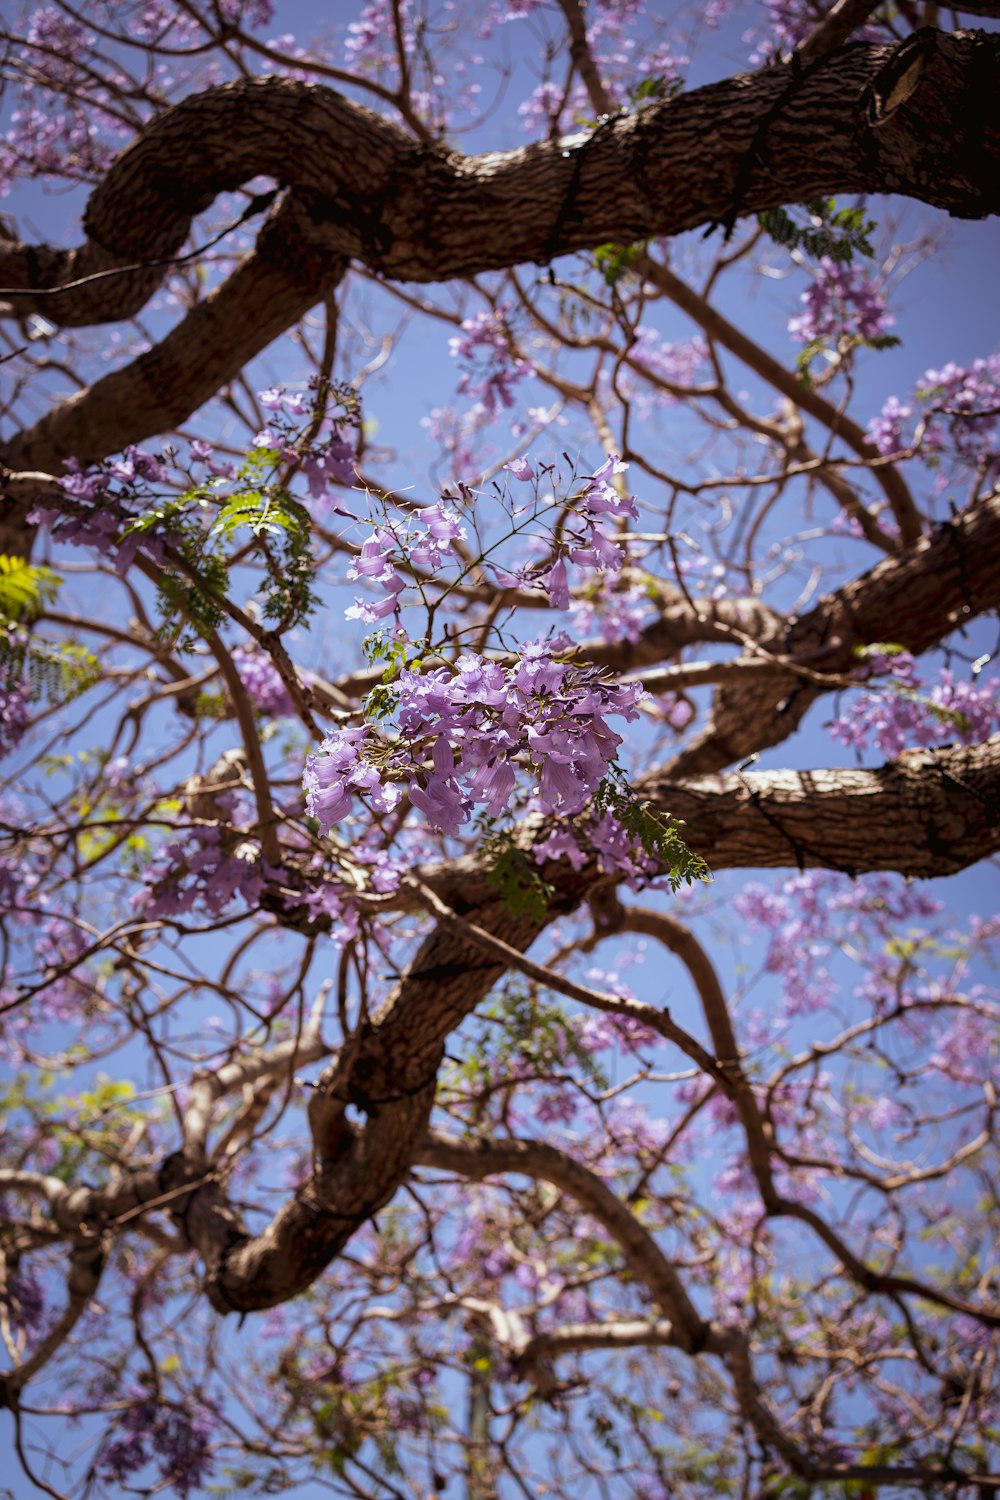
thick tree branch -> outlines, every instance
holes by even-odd
[[[264,173],[293,190],[262,232],[255,253],[161,343],[130,365],[75,395],[9,444],[4,459],[10,468],[57,470],[66,456],[92,460],[177,426],[338,280],[352,257],[390,280],[442,280],[554,257],[609,241],[630,243],[833,192],[894,192],[920,199],[960,216],[982,217],[1000,210],[1000,92],[996,86],[1000,40],[987,34],[925,33],[912,95],[888,117],[870,123],[864,104],[899,49],[861,45],[843,49],[804,69],[784,66],[734,78],[605,122],[589,135],[469,159],[415,141],[399,128],[326,88],[285,78],[243,79],[191,97],[154,120],[115,163],[87,206],[88,246],[66,253],[12,242],[0,244],[0,273],[9,312],[22,317],[35,310],[68,324],[115,320],[136,313],[152,288],[148,272],[105,277],[109,268],[165,259],[183,245],[192,217],[222,192]],[[14,514],[4,550],[27,550],[23,520]],[[48,295],[96,270],[101,276],[65,293]]]
[[[761,638],[761,644],[829,675],[848,674],[857,667],[856,647],[894,641],[918,656],[975,617],[1000,605],[1000,491],[995,492],[909,547],[822,598],[805,616],[786,622],[779,637]],[[830,688],[790,671],[785,677],[763,677],[720,687],[715,694],[711,718],[703,732],[671,763],[669,774],[684,777],[715,771],[782,741],[794,732],[813,703]]]
[[[393,280],[442,280],[549,258],[609,240],[624,242],[664,235],[829,192],[892,192],[920,199],[961,217],[983,217],[1000,209],[997,171],[1000,112],[995,86],[999,41],[986,33],[921,32],[926,57],[911,95],[876,129],[864,116],[864,99],[900,49],[863,44],[844,48],[804,69],[784,65],[723,81],[607,122],[591,134],[503,153],[466,157],[417,143],[399,127],[324,87],[286,78],[244,79],[196,94],[158,117],[118,159],[90,201],[85,222],[91,242],[127,265],[177,252],[193,218],[222,193],[264,173],[303,196],[334,260],[354,258]],[[40,257],[36,246],[3,245],[0,269],[12,310],[80,323],[137,312],[141,287],[130,306],[102,280],[54,298],[35,295],[80,276],[86,252]]]
[[[853,874],[890,869],[912,878],[931,878],[955,872],[1000,851],[1000,735],[979,746],[910,751],[881,769],[733,774],[675,781],[670,774],[654,773],[641,782],[641,791],[660,808],[686,820],[689,841],[713,868],[777,868],[793,866],[837,869]]]
[[[44,418],[6,445],[3,458],[11,469],[61,471],[61,460],[73,456],[86,464],[180,425],[250,360],[289,327],[342,278],[347,262],[320,251],[312,239],[312,225],[300,201],[290,195],[259,235],[256,248],[220,287],[194,306],[165,338],[125,367],[106,376],[53,408]]]
[[[69,1336],[97,1292],[105,1262],[104,1248],[99,1237],[81,1235],[70,1256],[67,1280],[67,1301],[64,1309],[53,1325],[34,1345],[30,1353],[22,1362],[0,1377],[0,1405],[16,1406],[20,1391],[55,1355]]]

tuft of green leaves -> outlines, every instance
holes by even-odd
[[[398,637],[387,631],[381,630],[372,633],[362,641],[362,649],[366,660],[371,667],[381,662],[385,663],[382,679],[364,698],[362,706],[365,717],[374,722],[383,722],[391,719],[397,705],[398,697],[392,686],[399,672],[405,668],[420,669],[421,663],[419,656],[411,656],[412,650],[421,648],[404,637]]]
[[[678,77],[669,78],[662,75],[649,75],[628,90],[628,98],[633,110],[637,111],[652,104],[672,99],[683,91],[684,81]]]
[[[907,648],[898,642],[874,642],[872,643],[858,645],[853,648],[853,655],[859,660],[863,662],[869,661],[873,656],[881,656],[891,659],[906,653]]]
[[[865,207],[859,206],[838,209],[834,198],[818,198],[805,201],[802,205],[793,205],[791,212],[782,206],[757,215],[759,224],[777,244],[801,251],[815,259],[828,258],[841,263],[850,263],[855,255],[874,256],[870,237],[876,226],[875,221],[867,218]],[[805,225],[792,215],[804,214],[808,217]]]
[[[553,889],[541,876],[530,855],[516,844],[513,831],[509,829],[491,831],[482,846],[488,883],[512,916],[526,916],[537,923],[545,920]]]
[[[61,576],[48,567],[32,565],[25,558],[0,554],[0,620],[11,623],[35,619],[46,604],[53,602],[63,581]]]
[[[248,528],[265,562],[266,578],[262,591],[264,615],[284,629],[303,620],[318,602],[312,588],[313,570],[310,515],[305,506],[282,487],[270,485],[238,491],[225,502],[211,529],[211,534],[232,541],[243,527]],[[260,464],[260,450],[254,450],[241,472],[242,478]]]
[[[96,681],[100,672],[98,660],[87,648],[73,641],[49,642],[23,628],[39,616],[46,605],[54,601],[63,580],[54,570],[19,557],[0,555],[0,676],[24,683],[30,701],[66,702],[82,693]]]
[[[308,510],[281,486],[269,481],[268,470],[274,466],[271,450],[253,449],[239,469],[235,492],[220,497],[215,480],[192,488],[177,496],[159,500],[125,528],[122,540],[131,535],[162,539],[170,548],[177,562],[163,565],[158,601],[166,622],[163,633],[173,632],[178,615],[185,623],[178,644],[181,649],[191,649],[201,635],[220,626],[225,618],[224,602],[231,587],[231,566],[250,552],[256,552],[265,572],[261,588],[263,614],[282,631],[304,620],[319,601],[312,588],[314,568],[311,546],[311,523]]]
[[[610,242],[597,246],[593,252],[595,268],[609,287],[614,288],[628,275],[634,273],[636,263],[640,254],[649,242],[644,240],[625,246]]]
[[[618,821],[626,835],[663,868],[673,892],[695,881],[711,881],[713,877],[705,860],[691,850],[679,831],[684,825],[683,821],[663,813],[650,802],[638,796],[619,767],[615,766],[598,787],[594,800],[594,811],[598,818],[608,812]]]
[[[85,647],[73,641],[54,643],[33,638],[26,644],[24,670],[28,685],[28,696],[33,702],[45,699],[52,703],[64,703],[80,695],[95,683],[100,675],[100,665],[97,658]]]

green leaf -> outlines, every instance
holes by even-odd
[[[711,871],[703,858],[692,851],[679,832],[684,822],[663,813],[650,802],[639,797],[629,783],[623,771],[616,765],[599,787],[594,799],[594,809],[598,817],[610,811],[628,837],[639,844],[643,851],[663,867],[672,890],[676,891],[683,884],[712,880]]]
[[[623,278],[633,271],[639,255],[645,248],[648,241],[642,240],[626,246],[608,242],[598,246],[593,252],[595,267],[609,287],[615,288]]]
[[[544,921],[553,889],[542,878],[532,858],[515,843],[513,831],[499,830],[491,834],[484,843],[483,850],[488,884],[513,916],[527,916],[538,922]]]
[[[875,253],[870,238],[876,222],[867,218],[861,206],[838,209],[833,198],[817,198],[792,207],[792,211],[780,206],[757,215],[759,224],[776,243],[790,249],[802,251],[814,259],[826,258],[843,263],[850,263],[856,254],[871,257]],[[793,214],[806,215],[807,223],[800,223]]]
[[[36,618],[44,606],[54,600],[63,581],[61,576],[48,567],[32,565],[25,558],[0,554],[0,620],[11,623]]]

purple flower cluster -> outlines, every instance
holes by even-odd
[[[513,666],[500,665],[472,652],[462,655],[453,666],[422,672],[405,667],[392,682],[398,736],[389,741],[371,725],[334,731],[307,762],[304,780],[308,809],[326,832],[348,814],[355,794],[365,793],[378,811],[388,810],[400,800],[399,781],[408,777],[409,798],[435,829],[454,835],[479,803],[495,819],[510,805],[517,783],[517,768],[525,764],[536,780],[532,791],[539,811],[568,817],[580,812],[603,778],[622,741],[606,722],[608,715],[636,719],[639,684],[616,685],[566,657],[572,643],[565,637],[526,643]],[[429,758],[430,765],[415,775],[412,768]]]
[[[982,1087],[983,1082],[992,1075],[997,1078],[996,1055],[997,1043],[1000,1036],[1000,1017],[995,1007],[990,1007],[990,1014],[983,1014],[973,1009],[959,1009],[947,1025],[939,1031],[935,1038],[935,1049],[929,1060],[930,1067],[954,1083]]]
[[[874,444],[886,456],[907,446],[906,426],[916,414],[922,423],[921,450],[933,462],[950,453],[981,473],[987,482],[1000,474],[1000,354],[994,354],[963,367],[951,362],[939,369],[929,369],[921,378],[912,397],[905,405],[893,396],[887,400],[880,414],[869,422],[868,429]]]
[[[274,16],[274,6],[271,0],[218,0],[219,11],[226,21],[239,24],[245,28],[269,26]]]
[[[458,359],[464,371],[458,387],[459,392],[480,404],[491,419],[515,403],[510,387],[535,372],[530,362],[514,355],[510,333],[506,319],[507,307],[501,306],[494,310],[482,312],[462,323],[463,336],[451,338],[449,342],[452,356]]]
[[[180,1406],[166,1406],[136,1390],[136,1400],[126,1410],[120,1421],[122,1436],[103,1445],[97,1459],[97,1468],[115,1483],[123,1484],[147,1464],[155,1461],[160,1471],[162,1482],[183,1497],[201,1486],[211,1473],[213,1465],[211,1450],[212,1418],[201,1408],[192,1413]]]
[[[763,0],[770,24],[768,28],[756,26],[744,33],[743,41],[755,44],[748,60],[754,67],[770,64],[779,56],[790,52],[803,41],[817,23],[817,11],[813,0]],[[854,39],[881,42],[894,40],[886,28],[874,23],[869,23],[853,32]],[[725,8],[716,0],[712,9],[725,15]]]
[[[703,338],[697,337],[685,343],[666,343],[654,329],[640,325],[635,331],[634,341],[629,351],[629,361],[649,374],[654,380],[661,381],[667,387],[675,386],[685,390],[694,384],[699,371],[707,359],[707,347]],[[661,390],[657,395],[657,405],[674,405],[679,398],[669,390]]]
[[[868,669],[891,673],[891,678],[881,690],[863,690],[853,697],[845,711],[827,726],[832,737],[846,745],[860,749],[871,745],[887,755],[898,756],[903,750],[919,746],[928,747],[954,741],[966,744],[982,743],[1000,726],[1000,675],[970,681],[956,678],[951,669],[944,668],[928,694],[911,655],[904,652],[890,658],[875,659]]]
[[[890,396],[885,403],[879,416],[871,420],[868,425],[868,431],[875,446],[882,455],[887,456],[897,453],[905,446],[903,433],[905,425],[913,415],[913,407],[902,403],[894,396]]]
[[[620,570],[625,559],[624,548],[605,528],[607,524],[626,519],[638,520],[636,497],[621,493],[612,481],[614,475],[625,471],[628,465],[612,453],[593,475],[586,478],[582,491],[571,499],[572,518],[567,521],[556,560],[540,572],[523,571],[519,581],[545,587],[553,608],[566,611],[571,606],[567,560],[588,574],[614,573]],[[519,460],[507,466],[520,481],[533,480],[534,472],[527,460]]]
[[[45,1313],[46,1301],[42,1286],[35,1273],[28,1266],[14,1262],[0,1289],[0,1303],[5,1309],[15,1327],[25,1331],[33,1341],[39,1334]]]
[[[129,16],[129,31],[132,36],[143,41],[156,41],[176,47],[193,45],[197,41],[198,26],[194,18],[179,12],[178,7],[169,0],[148,0]],[[117,0],[103,0],[102,8],[105,13],[105,24],[114,23]]]
[[[237,646],[232,653],[232,659],[252,705],[260,713],[268,717],[278,717],[294,714],[294,707],[279,673],[269,655],[264,651]]]
[[[354,604],[345,611],[347,618],[357,618],[370,625],[400,611],[400,596],[408,584],[397,570],[397,562],[403,550],[411,566],[435,573],[451,554],[455,542],[465,538],[466,532],[452,496],[444,495],[438,502],[419,511],[402,538],[388,526],[377,528],[363,544],[360,553],[348,568],[347,577],[353,581],[365,579],[381,588],[384,596],[374,602],[356,596]]]
[[[29,720],[29,713],[27,685],[15,659],[9,654],[6,659],[0,661],[0,758],[16,747],[26,730]],[[5,653],[10,653],[13,642],[10,631],[4,643]]]
[[[788,330],[797,341],[806,344],[838,340],[843,337],[871,340],[881,337],[894,322],[886,307],[883,296],[874,280],[854,266],[823,258],[815,270],[812,284],[801,296],[806,311],[789,320]]]
[[[545,80],[538,84],[529,96],[517,107],[523,129],[533,135],[548,134],[552,129],[561,130],[566,128],[566,122],[580,117],[585,113],[587,101],[586,93],[579,81],[575,82],[568,96],[563,86],[550,80]]]
[[[579,637],[595,634],[608,643],[637,642],[643,629],[652,619],[652,607],[646,580],[640,577],[611,579],[604,575],[588,587],[583,597],[570,599],[573,622],[573,633]]]
[[[162,483],[167,475],[161,460],[143,450],[131,445],[120,458],[107,462],[99,469],[83,469],[75,458],[64,461],[68,472],[59,482],[72,503],[72,510],[68,515],[53,507],[36,507],[28,519],[50,527],[52,539],[70,545],[87,547],[113,560],[115,569],[121,575],[130,567],[141,545],[158,560],[163,552],[158,538],[127,530],[133,517],[122,504],[134,494],[137,485]],[[110,493],[113,480],[120,486],[115,496]]]
[[[7,195],[17,178],[53,176],[80,181],[96,181],[108,167],[117,148],[102,139],[99,125],[119,136],[127,132],[114,111],[101,111],[99,106],[108,95],[101,87],[94,98],[93,74],[81,75],[80,60],[86,57],[95,38],[79,21],[52,5],[34,8],[24,44],[30,61],[30,76],[20,76],[20,98],[9,116],[9,128],[0,142],[0,196]],[[91,92],[89,99],[80,83],[84,75]]]
[[[364,72],[397,67],[394,8],[389,0],[370,0],[362,9],[359,19],[348,24],[343,47],[346,64]],[[413,30],[409,0],[402,0],[398,8],[404,36],[409,44],[413,44]]]
[[[291,462],[299,462],[306,478],[311,499],[321,501],[326,500],[332,487],[353,487],[356,482],[357,451],[353,442],[348,439],[348,422],[324,418],[316,435],[307,443],[301,435],[302,422],[312,414],[316,399],[315,392],[287,391],[279,386],[258,393],[259,402],[270,413],[267,423],[255,437],[255,447],[270,450]]]
[[[756,881],[747,883],[732,900],[733,910],[749,930],[768,933],[764,971],[780,976],[783,985],[782,1008],[783,1019],[824,1009],[838,991],[827,962],[835,948],[847,941],[858,952],[874,937],[877,954],[883,956],[890,941],[897,939],[908,923],[925,923],[939,911],[939,904],[918,886],[908,886],[898,877],[877,874],[854,880],[834,872],[804,871],[771,886]],[[878,973],[866,980],[866,993],[874,1003],[878,996]]]
[[[233,853],[222,847],[222,831],[219,827],[200,826],[189,831],[184,838],[168,842],[144,871],[144,888],[134,899],[134,907],[146,917],[155,918],[176,916],[189,912],[199,903],[213,917],[220,917],[230,902],[239,897],[248,908],[256,905],[264,883],[260,860]]]

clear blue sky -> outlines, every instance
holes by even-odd
[[[953,225],[923,206],[887,205],[872,203],[874,213],[892,212],[901,240],[946,231],[947,247],[918,266],[894,299],[902,345],[863,362],[858,384],[858,411],[873,416],[890,393],[903,396],[926,369],[953,360],[962,363],[994,351],[1000,330],[996,316],[996,267],[1000,262],[1000,222]],[[392,354],[383,376],[372,385],[368,415],[377,421],[379,437],[394,445],[402,459],[414,463],[416,484],[425,485],[428,457],[422,420],[432,407],[446,404],[455,386],[455,367],[447,352],[447,330],[437,327],[429,338],[406,337]],[[785,327],[788,314],[786,288],[761,279],[753,295],[734,291],[727,311],[754,339],[787,361],[795,355]],[[512,25],[485,47],[508,49],[513,75],[504,109],[460,145],[467,150],[522,143],[510,110],[526,91],[520,84],[535,68],[538,56],[518,39],[522,34]],[[691,85],[728,75],[741,65],[745,52],[738,41],[753,9],[746,5],[718,34],[702,30],[689,77]],[[33,189],[8,201],[6,209],[58,240],[74,241],[77,231],[71,220],[80,210],[76,196],[43,196]],[[822,731],[822,705],[799,736],[771,753],[762,764],[800,767],[849,763],[849,756]],[[291,32],[304,43],[318,31],[350,21],[358,14],[356,5],[281,1],[271,33]],[[959,876],[946,883],[946,894],[958,911],[973,902],[980,912],[996,906],[1000,888],[996,870],[991,867]],[[256,362],[259,386],[283,378],[285,353],[277,348]],[[330,1494],[325,1486],[308,1485],[295,1492],[304,1500]],[[10,1492],[19,1500],[37,1494],[17,1477]],[[730,360],[734,386],[754,383]],[[662,999],[657,973],[650,972],[650,999]],[[677,314],[677,338],[693,334]],[[669,15],[675,7],[653,5],[653,14]],[[77,1446],[80,1432],[67,1432],[67,1446]]]

